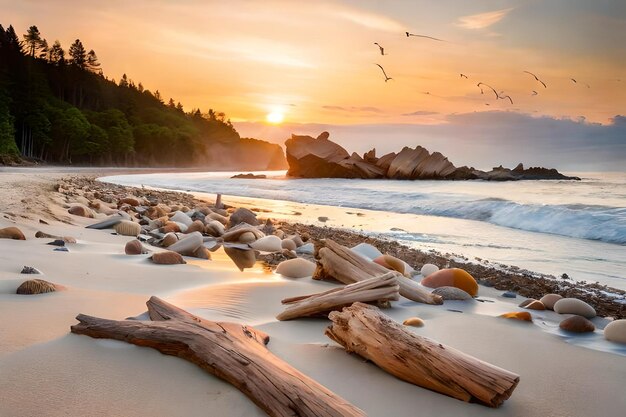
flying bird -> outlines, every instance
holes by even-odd
[[[392,80],[392,78],[387,76],[387,75],[384,69],[381,65],[377,64],[374,65],[376,65],[381,69],[383,73],[385,78],[385,82],[389,81],[387,80]]]
[[[425,38],[437,41],[445,42],[444,40],[436,38],[429,36],[424,35],[414,34],[407,32],[405,32],[406,36],[408,37],[412,36],[414,37],[418,37]]]
[[[577,83],[577,81],[573,78],[571,78],[569,79],[575,83]]]
[[[465,74],[461,73],[460,76],[462,78],[464,78],[468,79],[468,78]]]
[[[492,87],[484,83],[480,82],[476,85],[480,88],[481,88],[481,94],[483,94],[483,89],[482,91],[481,85],[483,85],[487,87],[493,91],[496,97],[496,99],[500,98],[496,90]]]
[[[384,53],[384,48],[376,42],[374,42],[375,46],[376,44],[380,50],[381,55],[388,55]]]
[[[509,99],[512,105],[513,103],[513,101],[509,95],[501,95],[503,96],[498,96],[498,99]]]
[[[544,87],[545,88],[547,88],[546,84],[541,80],[534,74],[528,71],[522,71],[531,75],[535,78],[535,80],[541,83]]]
[[[531,95],[534,96],[538,95],[538,93],[534,90],[533,90]]]

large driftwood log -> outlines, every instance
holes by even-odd
[[[296,297],[282,300],[282,304],[290,304],[285,310],[277,316],[277,320],[289,320],[301,317],[327,316],[329,312],[342,309],[343,307],[348,306],[357,301],[366,303],[376,301],[383,302],[397,300],[399,299],[399,287],[394,274],[389,273],[381,276],[376,277],[324,292],[300,297]]]
[[[152,321],[124,320],[120,321],[103,319],[80,314],[77,319],[80,323],[71,327],[73,333],[86,335],[96,338],[109,338],[123,341],[140,346],[151,347],[165,354],[181,357],[197,365],[233,385],[245,394],[270,416],[291,417],[296,416],[319,417],[364,417],[365,413],[272,354],[265,346],[269,340],[269,336],[251,327],[232,323],[214,322],[202,319],[153,296],[147,303],[149,315]]]
[[[496,408],[509,398],[519,381],[519,376],[513,373],[475,358],[455,349],[408,331],[402,326],[383,314],[376,307],[361,303],[355,303],[339,312],[333,312],[328,316],[332,323],[325,332],[327,336],[343,346],[349,352],[354,352],[371,361],[394,376],[406,381],[464,401],[474,401]]]
[[[390,272],[387,268],[366,259],[344,246],[340,245],[330,239],[326,239],[321,242],[321,247],[317,249],[316,256],[318,263],[317,268],[313,276],[314,279],[334,279],[345,284],[349,284],[385,274]],[[419,286],[419,284],[397,272],[393,272],[400,287],[400,294],[405,297],[414,301],[429,304],[442,304],[443,300],[440,296],[433,294]]]

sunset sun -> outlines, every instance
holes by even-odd
[[[278,124],[282,123],[284,119],[284,115],[282,112],[278,111],[273,111],[269,113],[268,113],[266,117],[267,122],[271,123],[272,124]]]

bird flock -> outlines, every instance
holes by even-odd
[[[510,95],[507,94],[503,91],[498,92],[496,89],[483,82],[479,82],[475,85],[480,89],[480,94],[485,94],[486,89],[491,90],[494,94],[496,100],[509,100],[512,106],[514,103]],[[414,34],[407,31],[405,34],[407,38],[414,37],[432,40],[438,42],[446,42],[448,41],[427,35],[418,34]],[[533,77],[537,83],[542,85],[545,90],[548,85],[535,74],[529,71],[524,70],[523,72]],[[388,76],[382,65],[375,63],[375,65],[379,67],[383,74],[385,83],[386,82],[394,79]],[[385,51],[384,47],[377,42],[373,42],[379,49],[381,56],[389,55]],[[469,80],[469,77],[465,73],[460,73],[460,78]],[[532,96],[536,96],[540,94],[535,90],[532,90],[530,94]],[[575,84],[580,84],[574,77],[569,79]],[[590,88],[589,84],[580,82],[588,88]],[[431,95],[429,91],[423,94]],[[484,105],[490,106],[489,102]]]

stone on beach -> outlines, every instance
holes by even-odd
[[[126,243],[125,248],[125,254],[130,255],[138,255],[143,254],[147,252],[140,241],[135,239]]]
[[[200,246],[194,250],[190,256],[201,259],[210,260],[211,258],[211,254],[208,248],[204,246]]]
[[[242,249],[224,246],[224,252],[228,255],[238,268],[242,271],[246,268],[250,268],[254,266],[256,262],[256,255],[254,250]]]
[[[295,246],[299,247],[305,244],[300,236],[301,235],[295,234],[295,235],[288,237],[297,245]]]
[[[44,280],[40,279],[34,279],[23,282],[16,290],[16,294],[27,295],[32,295],[53,292],[57,291],[59,288],[54,284]]]
[[[86,228],[91,229],[95,229],[99,230],[111,228],[115,226],[117,224],[124,220],[125,219],[121,216],[117,215],[114,215],[110,216],[106,219],[97,223],[87,226],[86,227]]]
[[[68,209],[68,213],[74,215],[82,217],[90,218],[94,218],[95,216],[94,211],[89,208],[81,204],[76,204]]]
[[[137,223],[128,220],[124,220],[114,225],[114,229],[119,235],[128,236],[138,236],[141,232],[141,226]]]
[[[183,255],[187,255],[192,256],[193,252],[203,245],[203,238],[201,232],[194,232],[187,235],[182,239],[169,246],[168,249]]]
[[[186,214],[180,211],[176,211],[173,216],[170,217],[170,220],[177,223],[181,223],[188,227],[193,223],[193,220]]]
[[[301,254],[313,254],[314,252],[314,244],[309,242],[301,246],[296,249],[296,253]]]
[[[194,232],[201,232],[201,233],[205,231],[205,225],[202,221],[198,220],[194,220],[189,226],[185,232],[186,233],[188,234]]]
[[[161,241],[161,246],[166,247],[166,248],[172,245],[178,241],[179,240],[176,234],[170,232],[165,235]]]
[[[431,288],[436,288],[446,286],[451,286],[459,288],[463,290],[472,296],[478,295],[478,285],[475,279],[468,273],[464,270],[459,268],[453,268],[451,269],[442,269],[422,279],[421,284]]]
[[[523,301],[517,306],[523,308],[530,304],[531,303],[538,300],[536,300],[531,298]]]
[[[170,251],[161,252],[155,253],[150,257],[153,263],[158,264],[165,265],[184,264],[186,263],[182,256],[178,253]]]
[[[586,318],[592,318],[596,316],[596,312],[594,308],[585,302],[581,300],[574,298],[564,298],[557,301],[554,305],[554,312],[561,314],[574,314],[582,316]]]
[[[417,317],[412,317],[405,320],[404,319],[403,325],[417,327],[422,327],[425,325],[424,324],[423,320]]]
[[[212,212],[207,216],[209,219],[218,221],[224,225],[224,226],[228,224],[228,218],[218,213]]]
[[[290,239],[285,239],[281,241],[281,245],[283,249],[291,250],[295,251],[297,248],[297,247],[294,241]]]
[[[561,295],[555,294],[545,294],[540,300],[544,305],[546,309],[551,310],[555,309],[554,308],[554,304],[558,301],[563,298]]]
[[[248,231],[245,232],[241,233],[238,238],[238,241],[241,243],[248,244],[253,243],[256,239],[255,233]]]
[[[24,266],[20,273],[23,274],[42,274],[39,270],[33,267],[28,266]]]
[[[250,243],[250,246],[254,249],[261,251],[268,252],[280,252],[283,248],[281,239],[276,236],[271,235],[263,237],[259,239]]]
[[[390,255],[384,255],[374,259],[373,262],[374,262],[390,270],[396,271],[402,274],[405,274],[405,265],[403,261]]]
[[[499,317],[510,319],[514,319],[516,320],[532,322],[532,317],[530,313],[526,312],[511,312],[509,313],[505,313],[500,315]]]
[[[596,329],[593,323],[587,319],[581,316],[575,315],[564,320],[560,322],[559,327],[563,330],[571,332],[579,333],[583,333],[592,332]]]
[[[517,294],[513,292],[509,291],[502,293],[502,297],[507,298],[516,298],[517,296]]]
[[[432,293],[441,296],[445,300],[469,300],[473,299],[472,296],[465,291],[459,288],[451,286],[442,286],[444,287],[439,287],[433,290]]]
[[[545,306],[544,305],[541,301],[535,300],[531,301],[531,302],[524,306],[524,308],[535,310],[546,310]]]
[[[132,197],[127,197],[119,200],[118,205],[120,206],[124,204],[131,205],[129,206],[135,207],[139,206],[141,203],[138,198]]]
[[[20,229],[16,227],[8,227],[0,229],[0,238],[5,239],[22,240],[26,240],[26,239],[24,235]]]
[[[230,216],[228,222],[228,226],[233,227],[241,223],[246,223],[252,226],[260,225],[255,213],[250,210],[246,208],[239,208],[233,212]]]
[[[626,319],[620,319],[612,322],[607,325],[604,330],[604,335],[605,339],[617,343],[626,344]]]
[[[225,228],[223,224],[216,220],[211,220],[206,224],[205,229],[205,233],[206,233],[214,237],[218,237],[222,236],[225,232]]]
[[[365,243],[361,243],[351,248],[351,250],[364,257],[370,260],[377,258],[384,255],[377,248],[372,245]]]
[[[420,272],[423,277],[427,277],[438,271],[439,271],[439,267],[435,265],[430,263],[427,263],[422,266]]]
[[[316,264],[308,260],[300,258],[296,258],[281,262],[277,267],[275,272],[286,277],[291,278],[298,278],[311,277],[316,269]]]

